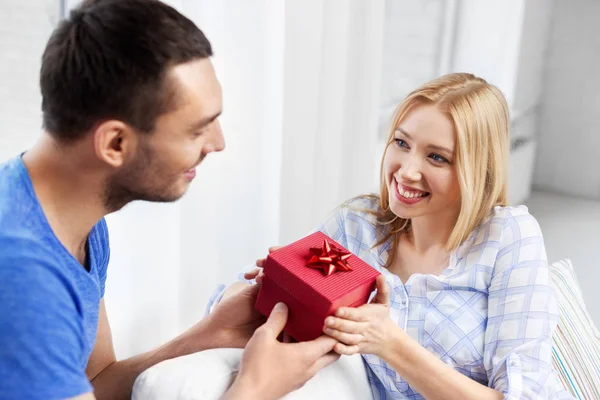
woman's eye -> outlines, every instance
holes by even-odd
[[[438,163],[448,163],[448,160],[441,156],[437,154],[431,154],[430,157],[433,160]]]
[[[395,139],[396,145],[399,147],[403,147],[408,148],[408,145],[404,140],[400,139]]]

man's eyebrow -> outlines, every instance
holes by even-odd
[[[219,112],[211,116],[202,119],[196,122],[190,126],[189,131],[191,132],[199,130],[208,125],[214,121],[221,115],[221,111],[219,111]]]

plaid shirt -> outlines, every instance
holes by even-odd
[[[392,320],[423,346],[457,371],[476,381],[502,392],[509,399],[529,399],[572,398],[560,384],[551,364],[552,334],[558,321],[558,310],[552,287],[543,239],[538,223],[525,207],[497,207],[450,257],[449,264],[441,275],[413,274],[404,285],[399,278],[382,267],[386,262],[391,245],[390,241],[374,247],[381,237],[381,228],[376,228],[373,216],[355,209],[370,209],[376,206],[371,200],[357,199],[352,202],[350,207],[340,207],[318,228],[386,276],[391,289],[390,312]],[[363,355],[374,399],[424,399],[394,369],[376,355]],[[208,308],[216,303],[219,291]]]

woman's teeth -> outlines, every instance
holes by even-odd
[[[416,193],[414,192],[410,192],[405,190],[401,187],[399,187],[399,192],[403,197],[408,198],[413,198],[424,197],[429,193],[425,192],[420,192]]]

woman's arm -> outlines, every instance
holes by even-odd
[[[391,366],[416,390],[427,399],[463,400],[468,399],[478,400],[489,399],[503,399],[504,397],[501,393],[477,382],[455,370],[445,363],[432,353],[423,347],[398,326],[392,323],[394,329],[390,344],[390,349],[379,356]]]
[[[382,275],[377,281],[377,294],[373,302],[358,308],[340,308],[336,313],[336,317],[327,318],[324,332],[340,342],[335,347],[335,352],[348,355],[358,353],[376,355],[387,363],[416,390],[427,399],[471,399],[475,400],[490,399],[503,399],[503,394],[473,380],[450,367],[422,346],[391,320],[389,314],[389,286]]]

